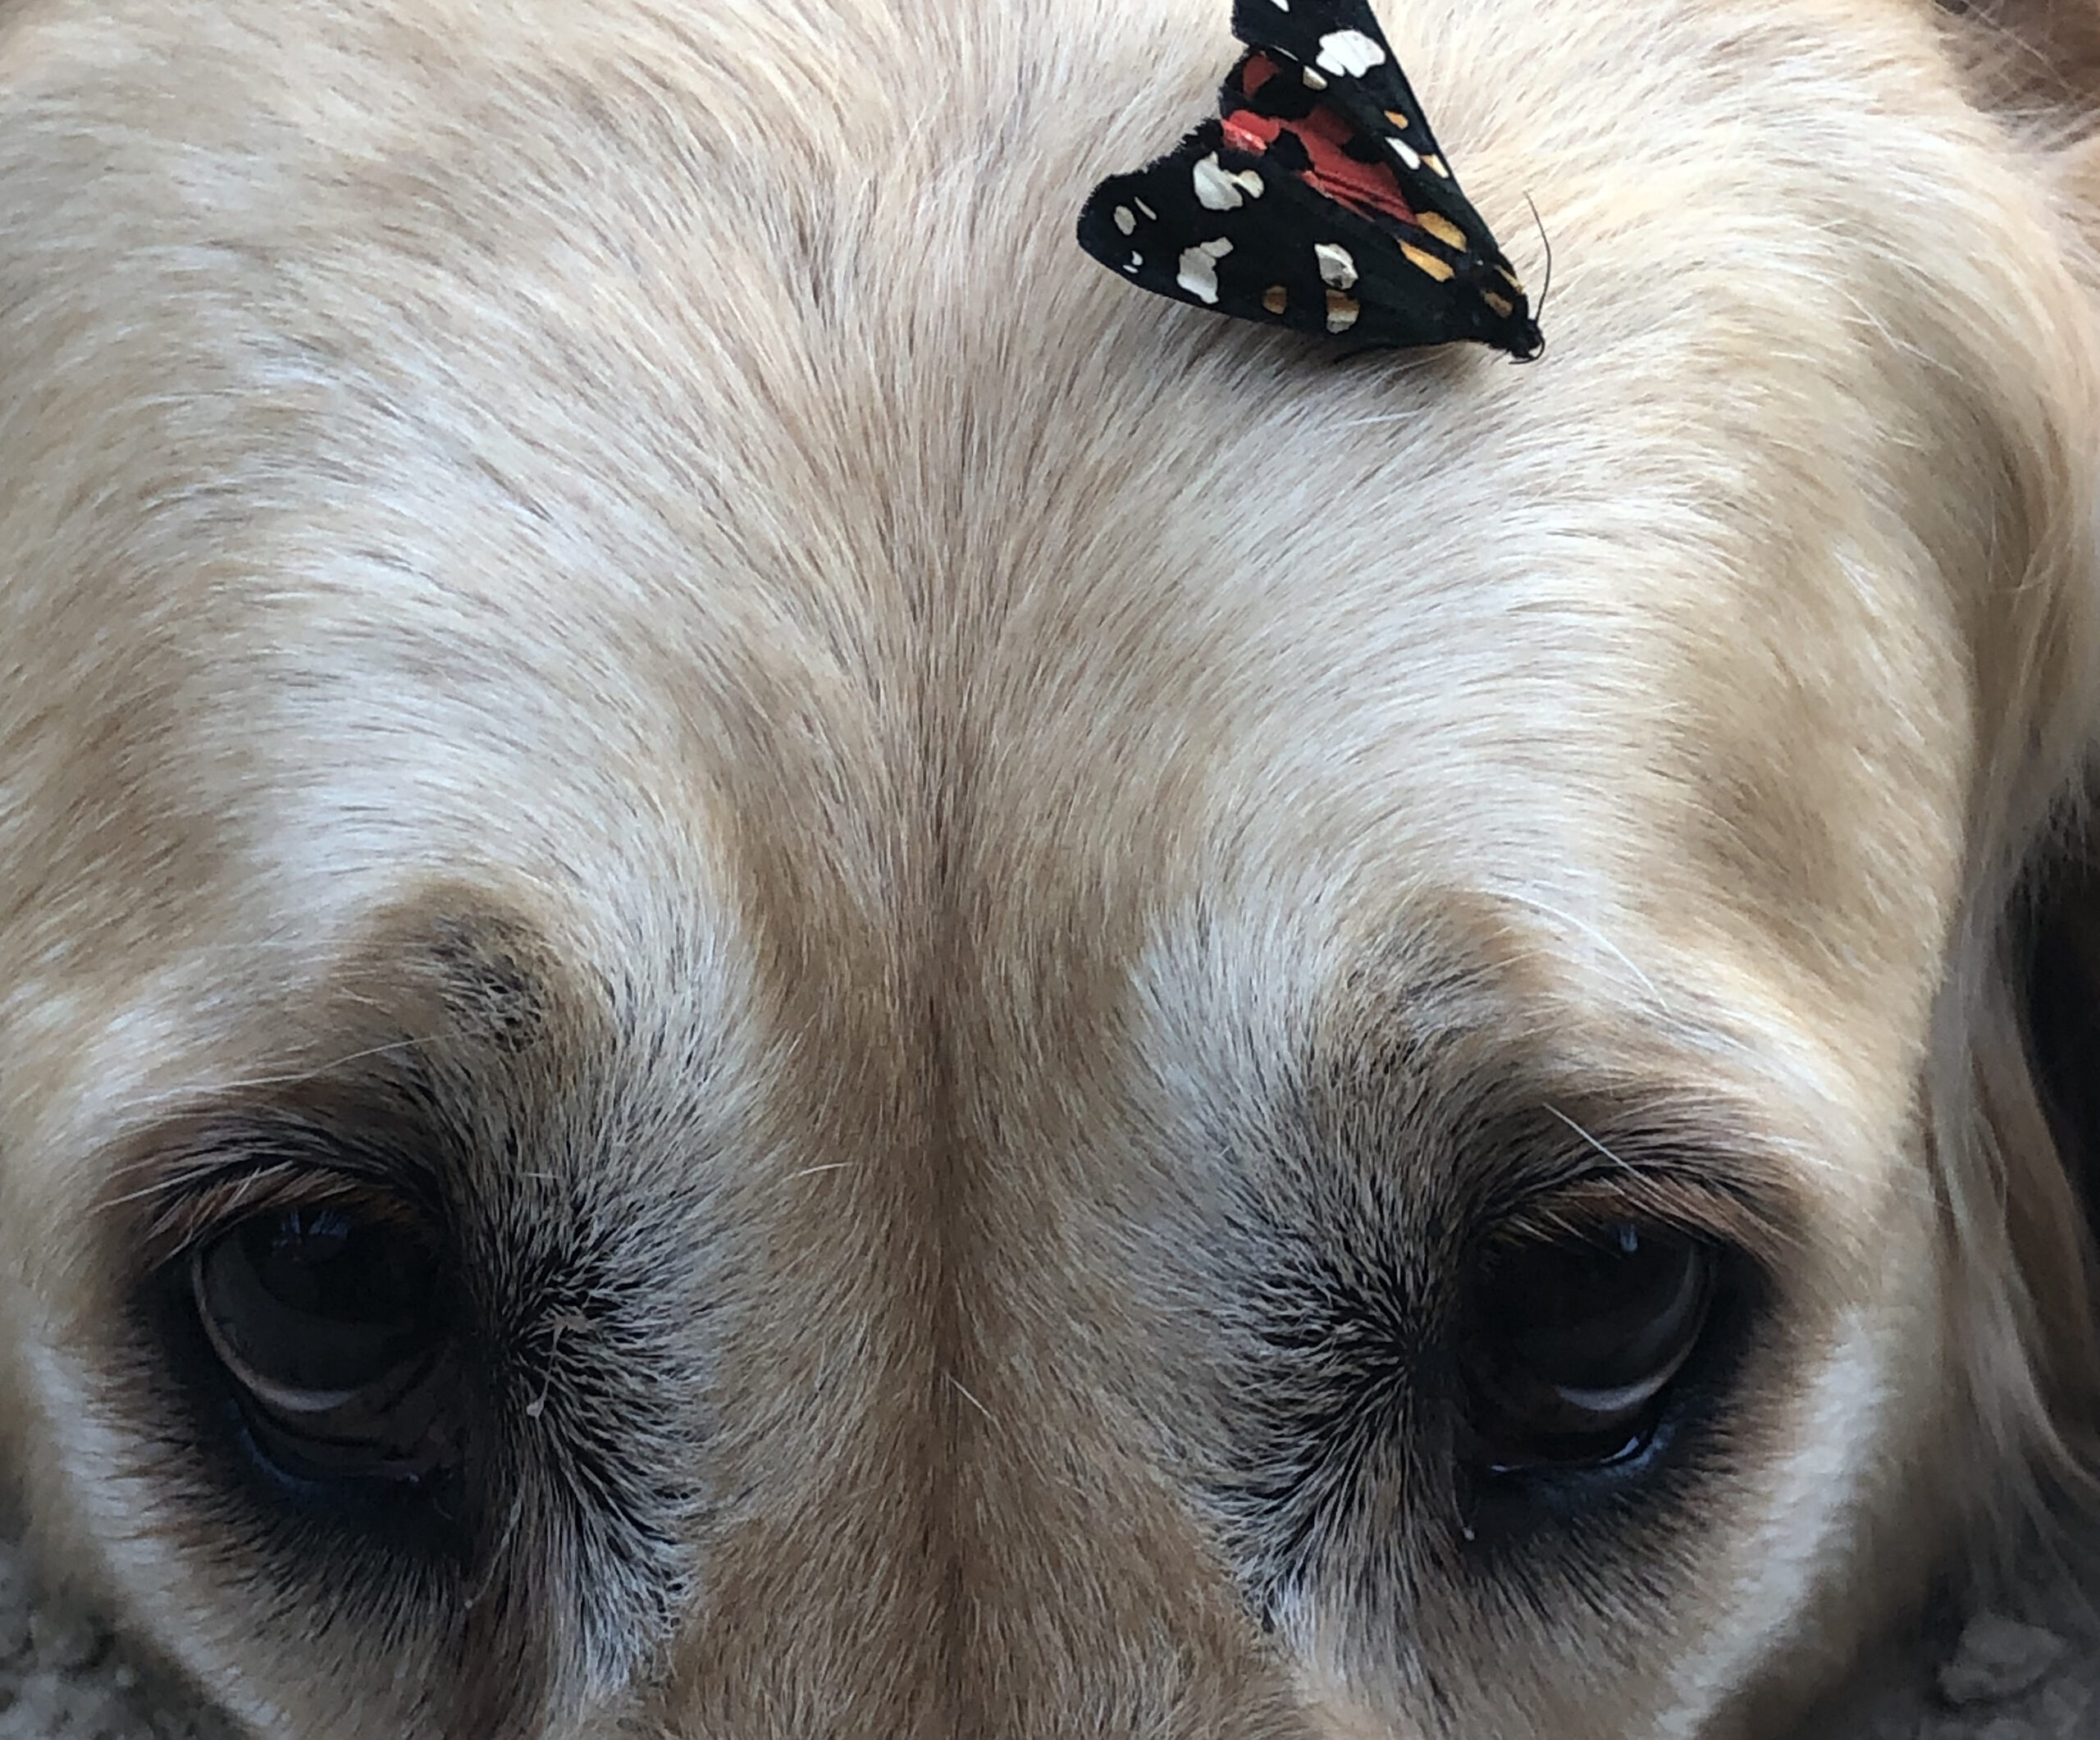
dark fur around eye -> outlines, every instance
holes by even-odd
[[[1728,1455],[1739,1377],[1769,1291],[1758,1259],[1718,1235],[1643,1213],[1544,1213],[1536,1202],[1484,1214],[1473,1228],[1374,1212],[1322,1186],[1288,1219],[1263,1203],[1230,1240],[1258,1260],[1233,1387],[1234,1474],[1211,1491],[1257,1613],[1308,1579],[1362,1575],[1370,1518],[1407,1510],[1414,1551],[1429,1543],[1482,1568],[1518,1551],[1532,1578],[1549,1566],[1637,1550],[1639,1536]]]

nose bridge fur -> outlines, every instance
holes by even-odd
[[[934,1735],[1063,1732],[1073,1707],[1102,1710],[1109,1730],[1226,1737],[1298,1734],[1282,1677],[1144,1450],[1136,1423],[1104,1400],[1099,1350],[1116,1343],[1119,1302],[1095,1253],[1069,1248],[1059,1193],[1090,1186],[1087,1103],[1112,1052],[1116,994],[1139,928],[1100,887],[1093,825],[1017,859],[1003,734],[1035,728],[1024,662],[986,690],[967,674],[970,634],[954,621],[900,637],[896,610],[844,607],[838,591],[823,680],[774,674],[797,705],[748,715],[772,723],[719,770],[733,896],[749,936],[776,1060],[758,1151],[777,1175],[746,1195],[770,1223],[753,1231],[739,1345],[727,1350],[713,1483],[742,1495],[705,1546],[700,1594],[655,1704],[679,1733],[766,1733],[767,1712],[817,1697],[842,1713],[835,1731]],[[902,530],[939,520],[904,488],[862,527],[851,593],[894,601],[929,573],[969,597],[953,567],[999,539]],[[1034,587],[1019,557],[988,580]],[[983,608],[972,626],[996,642],[1000,614]]]

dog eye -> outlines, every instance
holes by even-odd
[[[192,1254],[189,1286],[198,1318],[210,1347],[235,1386],[256,1449],[281,1473],[303,1479],[416,1480],[452,1460],[454,1436],[446,1370],[450,1346],[440,1308],[436,1263],[428,1249],[399,1225],[344,1208],[290,1208],[245,1221]]]
[[[1687,1236],[1621,1222],[1590,1236],[1515,1244],[1490,1251],[1472,1280],[1463,1353],[1472,1439],[1478,1458],[1494,1471],[1600,1464],[1631,1455],[1642,1446],[1673,1379],[1683,1369],[1700,1341],[1712,1306],[1717,1263],[1711,1246]]]

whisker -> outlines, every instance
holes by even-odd
[[[1598,1153],[1623,1170],[1637,1173],[1639,1170],[1617,1153],[1577,1121],[1550,1103],[1546,1103],[1544,1108]]]
[[[352,1063],[439,1044],[448,1036],[441,1033],[418,1036],[409,1036],[343,1053],[308,1068],[163,1089],[147,1097],[144,1103],[148,1107],[163,1105],[173,1101],[199,1099],[210,1095],[243,1092],[256,1089],[294,1085],[318,1079]]]
[[[952,1373],[948,1373],[947,1381],[988,1421],[996,1426],[998,1423],[989,1409],[964,1386]]]
[[[1514,893],[1504,893],[1502,897],[1561,922],[1590,939],[1621,962],[1659,1008],[1664,1001],[1656,984],[1637,964],[1608,934],[1573,915],[1535,897]]]

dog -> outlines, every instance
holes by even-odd
[[[1974,1540],[2079,1488],[2099,1368],[2078,1166],[2094,1040],[2085,800],[2100,724],[2099,25],[2070,0],[1984,13],[1883,0],[1386,0],[1379,17],[1471,198],[1529,288],[1548,349],[1527,367],[1476,345],[1367,352],[1139,295],[1073,244],[1088,187],[1157,154],[1206,112],[1234,53],[1226,0],[5,1],[0,48],[0,1445],[41,1554],[256,1735],[363,1740],[1139,1735],[1226,1740],[1774,1736]]]

